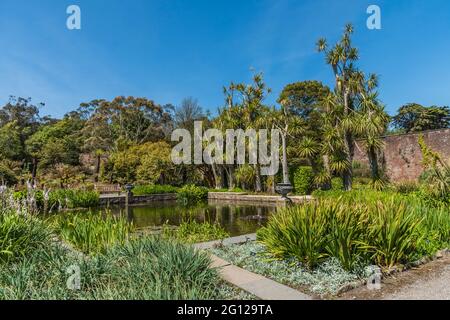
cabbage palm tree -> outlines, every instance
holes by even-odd
[[[334,93],[330,94],[324,101],[326,112],[323,117],[324,122],[323,129],[324,140],[322,144],[322,153],[330,156],[329,163],[329,171],[342,174],[345,190],[352,190],[352,166],[354,155],[355,139],[360,138],[364,139],[372,171],[372,177],[374,182],[380,179],[378,164],[377,153],[382,147],[381,135],[385,132],[389,119],[379,102],[375,90],[378,84],[377,76],[372,74],[366,78],[363,72],[357,69],[354,64],[358,59],[358,50],[351,43],[351,36],[353,32],[353,25],[347,25],[341,40],[329,49],[325,39],[320,39],[317,44],[319,52],[324,52],[326,56],[326,62],[331,66],[336,80]]]
[[[372,184],[376,189],[382,188],[384,184],[379,168],[378,159],[378,155],[384,144],[382,137],[386,131],[390,120],[390,118],[385,111],[383,106],[379,103],[376,92],[364,96],[360,106],[361,111],[359,114],[358,122],[356,126],[358,136],[362,139],[368,158],[371,170]]]
[[[352,131],[352,121],[354,109],[353,99],[354,97],[354,91],[351,84],[352,78],[354,71],[354,62],[358,60],[358,48],[352,47],[351,40],[351,35],[353,32],[353,26],[348,24],[340,41],[335,44],[333,48],[328,48],[327,42],[324,38],[318,40],[317,47],[319,52],[324,52],[326,57],[326,61],[332,68],[335,79],[335,96],[337,99],[337,104],[341,105],[342,109],[342,113],[340,123],[342,129],[344,149],[342,154],[344,158],[341,164],[344,165],[343,172],[344,190],[352,190],[352,176],[353,174],[351,165],[354,154],[354,135]]]

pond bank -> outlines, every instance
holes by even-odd
[[[208,192],[208,200],[218,200],[242,202],[265,203],[272,203],[278,205],[284,205],[288,202],[286,200],[277,195],[250,195],[246,193],[228,192]],[[177,201],[177,193],[167,193],[165,194],[155,194],[134,196],[130,198],[130,204],[142,204],[155,202],[172,201]],[[104,194],[100,195],[99,204],[100,206],[119,205],[126,205],[126,194],[122,193],[120,194]],[[313,200],[312,196],[305,195],[307,196],[291,196],[290,199],[295,203],[301,203]]]
[[[235,201],[258,202],[262,202],[275,203],[278,205],[284,205],[288,202],[279,195],[259,195],[249,194],[244,192],[240,193],[232,192],[208,192],[208,200],[218,200]],[[290,196],[289,198],[295,203],[301,203],[311,201],[314,197],[307,195],[303,196]]]
[[[166,194],[161,194],[143,195],[135,196],[131,197],[130,202],[132,204],[142,204],[156,202],[173,201],[177,201],[177,193],[168,193]],[[127,199],[126,195],[122,193],[123,194],[106,194],[100,195],[99,202],[99,206],[120,205],[125,205]]]

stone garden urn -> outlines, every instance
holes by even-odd
[[[287,197],[288,194],[293,191],[293,186],[289,182],[287,183],[280,183],[275,186],[275,191],[282,196],[282,198],[291,202],[293,201],[291,199]]]
[[[132,200],[133,196],[132,191],[134,187],[134,185],[129,183],[125,185],[124,188],[126,192],[126,199],[127,197],[126,202],[128,204],[132,202]]]

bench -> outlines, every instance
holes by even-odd
[[[99,193],[102,194],[114,193],[118,193],[120,195],[122,191],[122,187],[118,184],[113,185],[97,184],[95,185],[94,186],[94,190]]]

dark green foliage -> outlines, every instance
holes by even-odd
[[[295,193],[302,195],[306,195],[311,193],[313,191],[314,187],[313,181],[314,179],[314,175],[313,170],[311,167],[303,166],[298,168],[294,171],[294,175],[293,180]]]
[[[0,263],[9,262],[28,255],[38,249],[50,244],[50,230],[43,221],[32,217],[24,217],[14,213],[0,212]]]
[[[287,208],[278,212],[271,217],[266,227],[259,229],[257,233],[259,239],[267,248],[270,253],[276,257],[284,259],[294,258],[301,262],[308,268],[312,268],[325,259],[326,255],[323,249],[326,244],[326,238],[327,222],[324,215],[320,214],[316,214],[318,208],[308,204],[307,206]]]
[[[342,178],[338,177],[335,177],[331,179],[331,189],[335,191],[339,190],[343,190],[343,183]]]
[[[5,163],[1,162],[0,163],[0,184],[13,185],[17,183],[17,179],[15,174]]]
[[[182,222],[175,230],[166,225],[163,231],[163,237],[175,239],[184,243],[189,243],[191,244],[223,239],[229,237],[229,235],[220,224],[216,223],[205,222],[201,223],[193,219],[188,219]]]
[[[407,133],[410,132],[414,132],[437,129],[446,128],[450,127],[450,107],[436,107],[438,106],[425,107],[419,104],[411,103],[400,108],[397,115],[393,117],[393,121],[394,127]]]
[[[93,254],[107,251],[106,249],[115,245],[126,243],[134,230],[133,225],[124,216],[114,216],[107,212],[104,214],[94,214],[90,212],[86,214],[58,214],[52,221],[57,233],[66,241],[70,243],[79,250],[88,254]]]
[[[188,185],[186,186],[181,187],[183,188],[178,189],[178,201],[184,204],[195,204],[207,201],[208,197],[208,192],[209,192],[208,188],[204,187],[201,187],[193,185]]]
[[[179,188],[168,185],[139,185],[134,187],[132,191],[134,196],[135,194],[136,196],[143,195],[160,194],[173,193],[177,193],[178,189]]]
[[[61,189],[59,190],[50,191],[48,196],[47,209],[49,211],[56,210],[60,208],[64,209],[69,208],[69,209],[80,208],[89,208],[98,206],[99,202],[99,194],[93,191]],[[39,209],[44,209],[45,203],[43,191],[39,190],[35,192],[36,203]],[[26,198],[28,193],[26,190],[14,192],[15,199],[19,201]]]
[[[348,271],[356,268],[360,262],[375,264],[385,267],[412,262],[424,255],[432,255],[439,249],[447,247],[450,241],[450,213],[447,207],[432,208],[415,195],[405,196],[394,193],[365,190],[346,192],[339,191],[315,192],[318,202],[282,210],[270,218],[269,223],[258,232],[258,237],[267,247],[271,254],[283,259],[294,257],[310,268],[314,267],[323,259],[328,256],[337,258]]]
[[[219,288],[220,281],[216,269],[210,269],[211,260],[207,254],[182,244],[154,238],[145,238],[111,248],[104,254],[86,259],[82,259],[56,245],[47,247],[43,250],[36,250],[14,264],[0,264],[0,299],[26,300],[33,299],[79,299],[83,300],[87,299],[102,300],[107,299],[130,300],[157,300],[224,299],[223,295]],[[81,290],[68,290],[66,282],[68,278],[67,268],[74,265],[79,266],[81,274]]]

